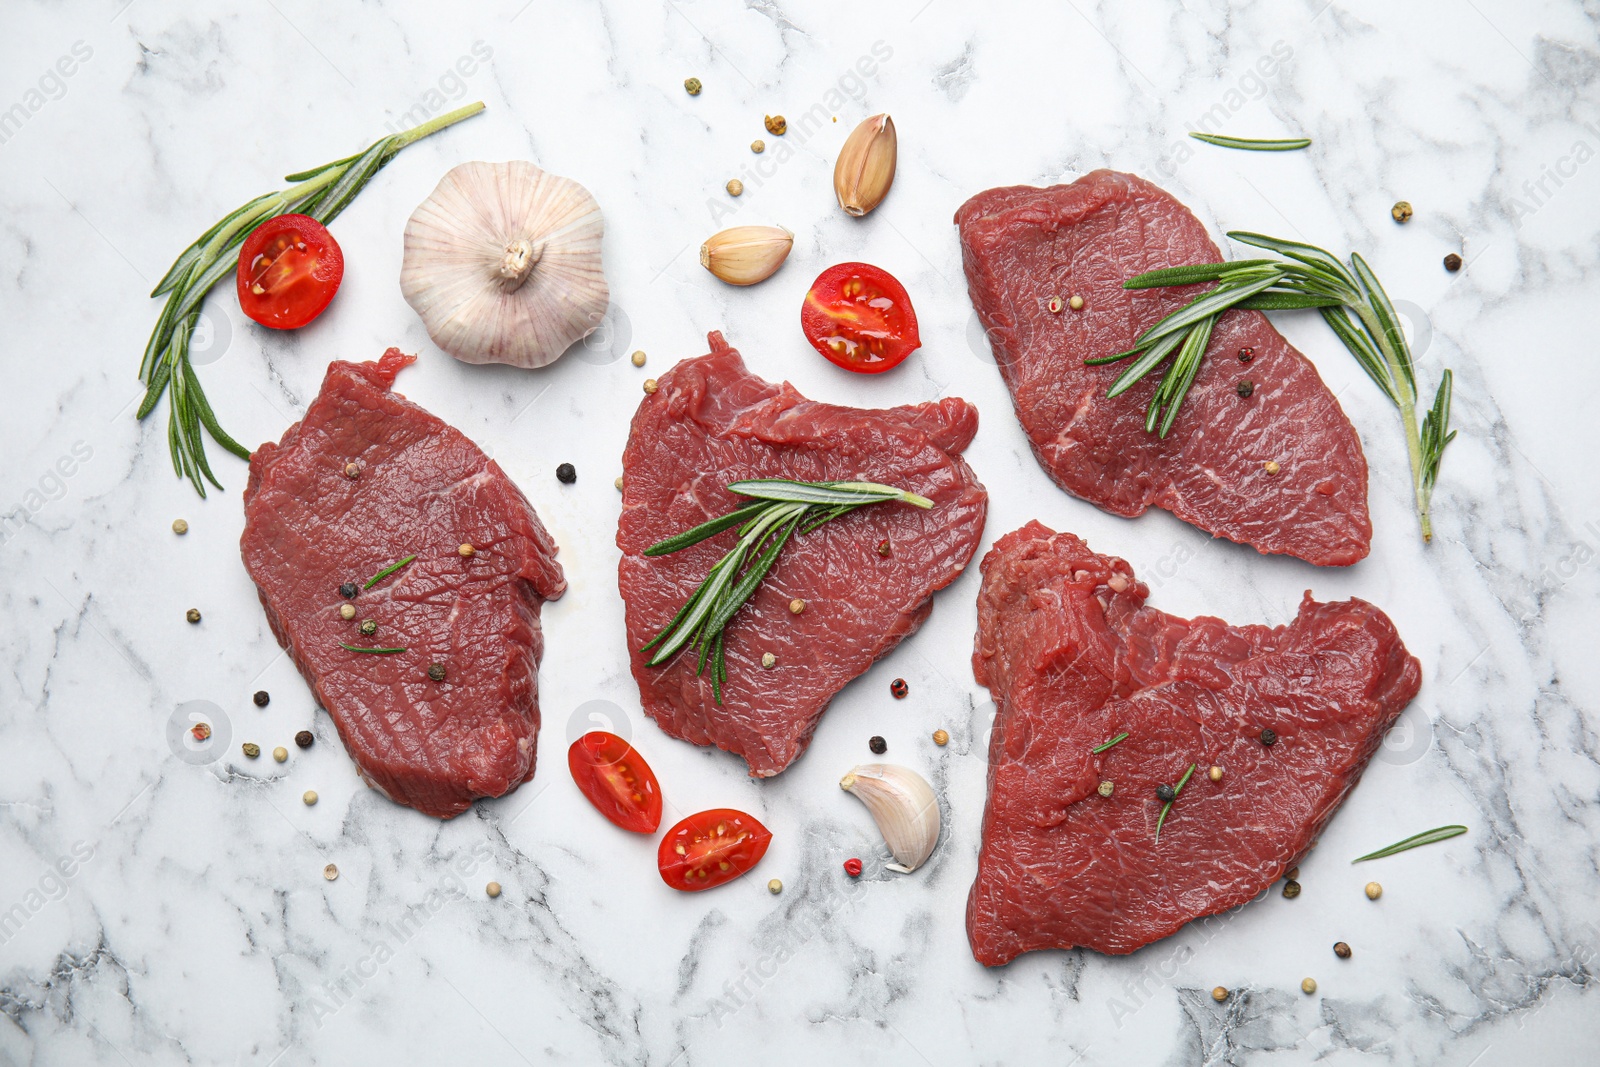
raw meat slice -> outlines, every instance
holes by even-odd
[[[995,188],[972,197],[957,213],[969,291],[1039,463],[1063,489],[1112,513],[1133,518],[1153,504],[1216,536],[1323,565],[1349,565],[1367,555],[1372,532],[1367,507],[1367,467],[1356,432],[1310,362],[1286,342],[1260,312],[1230,311],[1219,318],[1200,371],[1169,435],[1164,440],[1144,430],[1145,409],[1161,375],[1156,372],[1114,400],[1104,394],[1128,363],[1086,367],[1082,360],[1126,351],[1140,333],[1207,286],[1131,291],[1120,288],[1128,277],[1158,267],[1221,259],[1201,223],[1176,199],[1139,177],[1100,169],[1067,186]],[[1083,296],[1083,309],[1049,312],[1051,297]],[[1254,386],[1248,398],[1238,394],[1244,379]],[[1247,348],[1253,357],[1243,364],[1236,354]]]
[[[1307,593],[1296,619],[1286,627],[1232,626],[1214,618],[1181,619],[1144,606],[1148,591],[1122,559],[1095,554],[1081,539],[1032,523],[999,539],[983,561],[974,672],[998,706],[989,754],[989,788],[978,871],[967,905],[967,926],[974,957],[985,965],[1003,964],[1026,950],[1081,946],[1112,954],[1127,953],[1178,930],[1187,922],[1250,901],[1308,850],[1420,684],[1420,670],[1383,612],[1360,600],[1318,604]],[[1156,787],[1177,784],[1191,763],[1196,767],[1155,836],[1162,808]],[[1097,756],[1091,750],[1125,731],[1128,737]],[[1263,744],[1262,730],[1276,731],[1275,743]],[[1213,764],[1223,769],[1220,782],[1207,776]],[[1096,787],[1113,782],[1109,798]]]
[[[622,556],[619,569],[633,673],[646,711],[668,734],[702,745],[713,744],[744,757],[757,778],[778,774],[803,752],[832,696],[916,629],[931,611],[932,594],[959,577],[977,548],[988,495],[959,454],[978,428],[976,409],[959,399],[885,410],[848,408],[806,400],[790,386],[771,384],[748,371],[738,353],[716,332],[709,335],[712,354],[680,362],[660,379],[659,390],[640,403],[624,456],[624,499],[617,540]],[[721,706],[715,702],[709,673],[697,676],[691,655],[651,668],[639,649],[659,633],[736,539],[733,530],[671,555],[644,557],[646,547],[748,502],[725,489],[730,482],[756,477],[812,481],[871,480],[915,491],[935,501],[930,512],[900,504],[878,504],[855,511],[789,542],[774,569],[724,631],[728,677]],[[776,657],[771,670],[760,666],[765,652]],[[789,611],[795,598],[805,601],[801,615]],[[877,551],[882,540],[890,542],[887,558]]]
[[[378,363],[331,362],[318,397],[278,444],[265,443],[252,454],[241,552],[275,634],[331,716],[363,779],[397,802],[442,819],[460,814],[477,798],[502,796],[533,775],[538,726],[537,669],[543,646],[539,616],[543,600],[560,597],[566,586],[554,544],[528,503],[502,470],[461,433],[390,389],[399,370],[416,359],[390,348]],[[391,563],[414,553],[416,560],[347,602],[339,593],[342,582],[361,584]],[[393,655],[349,652],[340,643],[361,647],[402,647]],[[369,637],[358,632],[359,621],[371,618],[379,628]],[[355,620],[342,620],[339,608],[349,602],[357,608]],[[446,668],[444,681],[429,678],[434,663]],[[463,543],[476,548],[470,559],[458,552]]]

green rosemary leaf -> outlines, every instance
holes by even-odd
[[[1258,278],[1243,284],[1224,283],[1196,298],[1182,308],[1166,316],[1134,341],[1134,347],[1143,347],[1168,334],[1182,331],[1200,320],[1215,316],[1248,298],[1273,286],[1281,277],[1281,272],[1273,272],[1270,276]]]
[[[1173,799],[1164,803],[1155,831],[1155,842],[1159,844],[1159,836],[1165,820],[1178,796],[1196,769],[1196,763],[1191,763],[1180,780],[1174,788]]]
[[[1352,863],[1357,863],[1369,860],[1384,858],[1417,847],[1449,839],[1467,833],[1468,829],[1465,825],[1454,824],[1439,827],[1412,836],[1386,847],[1356,858]]]
[[[1274,238],[1247,231],[1231,231],[1226,235],[1234,241],[1266,249],[1321,271],[1335,279],[1353,296],[1358,292],[1358,286],[1354,278],[1341,262],[1330,253],[1315,246],[1303,243]]]
[[[344,167],[360,158],[363,153],[357,153],[320,166],[297,172],[284,176],[284,182],[297,183],[303,182],[335,167]]]
[[[804,509],[798,511],[778,530],[738,582],[731,589],[707,621],[707,633],[719,637],[727,623],[750,598],[775,563],[778,554],[791,537],[805,513]]]
[[[852,482],[811,483],[780,479],[753,479],[731,483],[728,487],[731,492],[761,500],[779,502],[833,505],[842,504],[858,504],[897,500],[925,509],[932,507],[932,501],[918,495],[876,483]]]
[[[1091,751],[1094,754],[1099,754],[1111,748],[1127,738],[1130,734],[1125,731],[1093,748]]]
[[[378,572],[364,584],[363,589],[369,589],[387,577],[409,564],[417,558],[417,554],[412,554],[392,563]]]
[[[1114,398],[1130,388],[1164,360],[1181,345],[1187,334],[1183,332],[1176,332],[1168,335],[1157,342],[1117,377],[1107,391],[1108,398]]]
[[[248,461],[251,455],[250,451],[243,446],[223,430],[217,420],[207,398],[201,388],[190,361],[186,359],[183,362],[184,373],[189,385],[187,398],[194,408],[200,422],[211,436],[224,448],[239,458]],[[203,459],[203,446],[200,452]]]
[[[1321,315],[1368,375],[1394,404],[1399,405],[1401,401],[1382,356],[1373,346],[1366,334],[1351,320],[1347,308],[1341,307],[1321,309]]]
[[[647,556],[659,556],[679,551],[732,527],[740,525],[750,518],[762,512],[767,504],[757,501],[650,546],[643,553]]]
[[[1241,268],[1278,266],[1278,260],[1256,259],[1170,267],[1145,272],[1128,279],[1121,287],[1134,290],[1192,284],[1219,280],[1224,276]]]
[[[1260,139],[1234,137],[1195,132],[1189,132],[1190,137],[1215,146],[1234,149],[1262,151],[1291,151],[1305,148],[1313,143],[1309,138]]]
[[[354,646],[343,642],[339,642],[341,648],[352,652],[359,653],[389,655],[405,652],[409,649],[402,647],[364,647]]]
[[[325,226],[332,222],[365,186],[386,161],[385,154],[389,145],[386,139],[374,143],[356,160],[346,167],[339,179],[318,197],[315,207],[305,212]]]
[[[1242,301],[1236,306],[1241,309],[1261,311],[1274,311],[1295,310],[1343,306],[1343,301],[1336,296],[1293,292],[1267,291]]]
[[[200,258],[207,245],[214,239],[219,232],[247,214],[257,209],[276,194],[263,194],[226,215],[203,234],[180,255],[150,294],[153,299],[170,291],[179,281],[195,261]]]
[[[1366,263],[1359,254],[1352,254],[1351,263],[1367,297],[1367,301],[1379,325],[1389,341],[1411,397],[1416,397],[1416,386],[1410,350],[1394,309],[1381,284]]]
[[[1164,439],[1172,427],[1179,410],[1195,379],[1211,336],[1214,319],[1205,319],[1191,329],[1168,375],[1171,385],[1164,382],[1164,395],[1158,392],[1158,399],[1165,410],[1159,426],[1159,436]],[[1151,429],[1158,406],[1153,402],[1147,414],[1147,431]]]

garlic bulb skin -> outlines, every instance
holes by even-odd
[[[547,173],[526,160],[503,163],[467,162],[452,169],[412,215],[405,228],[401,290],[434,342],[451,355],[467,363],[504,363],[526,368],[544,367],[600,325],[609,304],[609,290],[602,270],[601,247],[605,221],[593,196],[575,181]]]

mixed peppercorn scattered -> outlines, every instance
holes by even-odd
[[[556,476],[559,481],[564,484],[573,484],[576,479],[576,474],[575,467],[570,463],[561,463],[556,470]]]
[[[902,678],[896,678],[891,683],[890,687],[891,695],[896,699],[902,699],[908,694],[909,690],[907,682]]]
[[[859,877],[863,870],[863,865],[860,859],[852,857],[844,861],[843,867],[846,873],[852,878]]]
[[[885,738],[876,735],[869,738],[869,748],[872,753],[880,755],[886,752],[887,746]]]

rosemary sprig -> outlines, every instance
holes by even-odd
[[[363,585],[363,590],[370,589],[379,582],[407,565],[417,558],[417,554],[412,554],[394,562],[378,572]]]
[[[1417,847],[1449,839],[1468,832],[1467,826],[1455,824],[1443,826],[1414,835],[1394,844],[1356,858],[1352,863],[1383,858]]]
[[[930,499],[890,486],[867,482],[811,483],[770,478],[732,482],[727,489],[753,501],[645,549],[645,556],[660,556],[681,550],[737,526],[738,541],[711,570],[667,626],[639,651],[656,650],[647,665],[660,666],[685,649],[698,652],[696,674],[703,674],[709,662],[715,699],[721,704],[721,687],[727,680],[723,643],[725,627],[765,578],[788,540],[865,505],[897,501],[925,509],[933,507]]]
[[[1202,142],[1225,148],[1262,151],[1291,151],[1305,148],[1312,144],[1312,139],[1306,138],[1263,139],[1244,138],[1204,133],[1190,132],[1189,136]]]
[[[170,394],[168,440],[176,475],[190,480],[201,497],[206,497],[206,482],[222,488],[208,464],[202,430],[226,450],[247,461],[251,453],[221,428],[189,359],[190,338],[200,319],[202,302],[213,286],[235,272],[240,246],[252,230],[270,218],[287,213],[307,214],[327,226],[354,198],[373,176],[405,147],[484,109],[479,101],[380,140],[361,153],[285,177],[292,186],[254,198],[216,223],[182,252],[150,295],[168,297],[147,344],[139,372],[147,390],[135,417],[142,420],[152,412],[164,394]]]
[[[1109,740],[1100,744],[1092,749],[1092,754],[1099,754],[1113,747],[1125,739],[1129,736],[1129,732],[1123,732]]]
[[[340,641],[340,647],[352,652],[361,653],[387,655],[401,653],[409,649],[402,647],[364,647],[354,646]]]
[[[1276,253],[1284,259],[1265,258],[1171,267],[1143,273],[1123,282],[1127,290],[1213,282],[1218,283],[1141,334],[1128,351],[1084,361],[1094,366],[1138,356],[1108,388],[1108,397],[1118,396],[1162,363],[1173,357],[1147,407],[1146,431],[1167,435],[1196,375],[1216,317],[1232,308],[1272,311],[1316,308],[1367,374],[1398,409],[1405,434],[1413,482],[1415,505],[1425,543],[1431,540],[1430,503],[1444,449],[1456,435],[1449,429],[1452,371],[1444,369],[1432,405],[1418,422],[1418,394],[1413,358],[1394,309],[1381,284],[1362,257],[1352,253],[1349,266],[1321,248],[1247,232],[1229,232],[1231,239]]]
[[[1194,772],[1197,765],[1192,762],[1180,780],[1174,788],[1172,800],[1166,801],[1159,816],[1154,839],[1159,844],[1159,837],[1163,824],[1175,801]]]

